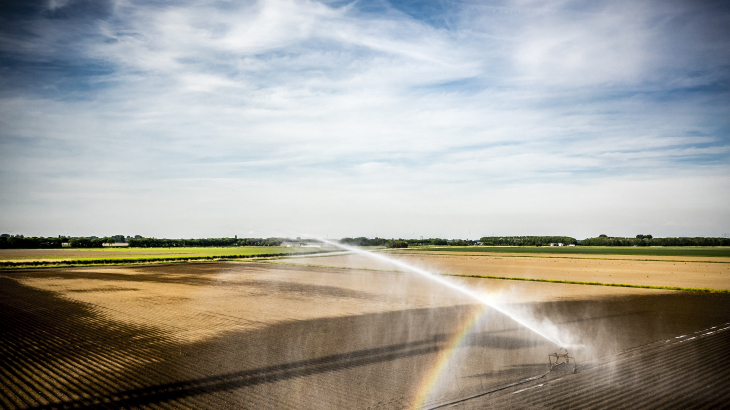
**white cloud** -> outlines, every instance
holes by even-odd
[[[682,212],[694,212],[693,223],[705,230],[729,220],[722,206],[727,190],[727,136],[721,133],[727,99],[710,94],[665,95],[680,84],[697,86],[717,78],[718,73],[699,76],[680,70],[692,56],[678,55],[671,64],[662,52],[668,25],[651,23],[677,9],[650,9],[640,3],[622,2],[581,10],[572,2],[518,3],[500,10],[473,5],[448,29],[436,28],[400,13],[361,14],[355,5],[335,9],[314,1],[268,0],[218,10],[211,4],[157,7],[118,2],[114,19],[94,24],[109,41],[79,40],[75,51],[80,59],[94,59],[114,67],[113,73],[97,77],[102,87],[77,99],[19,95],[0,99],[4,154],[0,154],[0,177],[6,189],[0,198],[7,215],[0,219],[0,229],[36,229],[45,235],[79,226],[135,227],[135,234],[184,236],[227,235],[227,219],[242,231],[273,225],[311,232],[357,236],[377,223],[383,235],[410,235],[414,226],[432,226],[424,236],[457,236],[472,223],[482,230],[495,229],[503,234],[532,232],[590,235],[589,225],[632,230],[643,216],[657,226],[682,219]],[[690,190],[697,200],[665,194],[667,187]],[[666,233],[692,231],[681,224]],[[107,220],[114,209],[116,226]],[[561,216],[568,209],[576,218]],[[607,218],[601,212],[617,211]]]

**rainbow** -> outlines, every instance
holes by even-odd
[[[441,350],[438,354],[434,364],[429,371],[426,372],[421,382],[414,399],[411,409],[415,410],[419,410],[423,408],[441,374],[455,353],[457,349],[462,342],[474,329],[476,325],[489,309],[489,306],[484,305],[483,308],[470,315],[458,326],[457,331],[447,342],[446,348]]]

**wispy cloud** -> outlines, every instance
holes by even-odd
[[[193,1],[180,3],[120,1],[105,3],[72,0],[34,3],[2,12],[0,118],[0,177],[2,182],[0,230],[52,234],[93,227],[153,235],[228,235],[260,225],[348,236],[380,226],[380,235],[410,235],[416,225],[438,236],[535,233],[593,234],[599,224],[624,235],[656,226],[654,235],[716,235],[728,230],[727,198],[730,120],[728,8],[719,3],[667,2],[660,5],[646,2],[508,1],[487,7],[481,2],[365,3],[267,0],[238,3]],[[694,199],[664,195],[666,187],[695,194]],[[583,216],[572,221],[555,216],[574,211]],[[636,211],[641,208],[652,225],[644,227]],[[444,209],[468,209],[458,219]],[[692,223],[667,225],[661,221],[684,219]]]

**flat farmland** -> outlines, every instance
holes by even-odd
[[[507,277],[527,279],[539,279],[561,281],[592,282],[611,284],[622,284],[730,290],[730,258],[722,257],[662,257],[652,260],[637,260],[627,256],[603,255],[599,256],[565,255],[546,257],[540,254],[531,255],[521,254],[482,254],[478,255],[461,253],[389,251],[388,255],[393,258],[430,271],[445,274]],[[374,262],[370,258],[354,255],[316,256],[290,259],[286,262],[294,263],[355,268],[368,268],[384,270],[400,270],[398,266],[385,262]]]
[[[458,283],[501,302],[509,312],[571,341],[570,354],[578,359],[577,375],[566,364],[547,374],[547,355],[558,347],[497,310],[478,303],[435,282],[356,257],[324,256],[289,259],[287,263],[331,266],[310,266],[255,262],[232,262],[106,267],[55,268],[3,271],[0,276],[0,406],[6,408],[212,408],[399,409],[434,408],[452,403],[465,408],[558,408],[571,407],[562,401],[545,401],[538,392],[549,387],[551,394],[583,394],[573,399],[577,409],[623,402],[671,404],[670,396],[694,389],[688,404],[713,406],[722,401],[730,388],[725,375],[729,343],[730,295],[723,294],[454,277]],[[679,386],[670,382],[679,369],[659,366],[679,357],[678,364],[702,356],[703,369],[694,379]],[[433,255],[433,259],[408,259],[432,270],[454,272],[474,264]],[[631,382],[630,398],[613,389],[598,397],[596,391]],[[495,269],[499,261],[480,258],[483,270]],[[542,260],[546,274],[553,275],[551,260]]]
[[[124,248],[120,247],[98,248],[12,249],[0,249],[0,262],[8,266],[38,263],[62,263],[69,264],[85,262],[114,263],[132,263],[136,261],[153,262],[157,260],[162,261],[210,258],[220,258],[253,257],[260,255],[284,255],[302,253],[314,253],[325,250],[325,248],[265,246],[251,246],[247,247],[191,247],[169,248]]]
[[[423,246],[408,249],[412,252],[441,252],[475,254],[487,254],[491,253],[506,254],[528,254],[551,255],[595,255],[604,256],[609,255],[613,256],[620,255],[631,256],[639,258],[645,258],[655,256],[666,256],[675,257],[679,256],[700,257],[730,257],[730,247],[658,247],[635,247],[613,246],[609,247],[593,246],[572,246],[554,247],[546,246],[542,247],[528,246],[469,246],[465,247],[451,246]]]

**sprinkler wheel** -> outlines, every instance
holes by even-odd
[[[549,372],[551,372],[557,365],[565,363],[569,363],[572,358],[574,365],[573,373],[577,373],[577,363],[574,357],[570,357],[568,352],[566,348],[561,348],[556,352],[548,355],[550,369],[549,367]],[[555,358],[554,363],[551,359]]]

